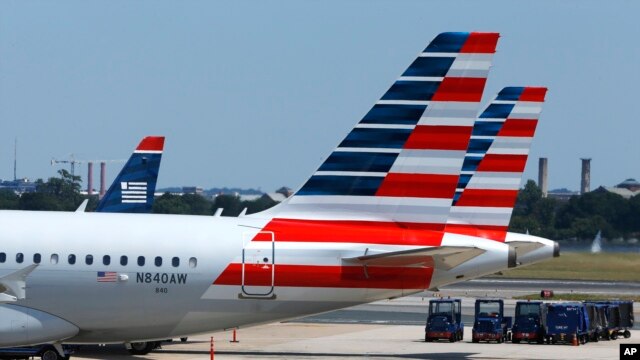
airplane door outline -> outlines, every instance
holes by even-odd
[[[254,298],[271,299],[275,298],[274,288],[275,272],[275,233],[268,231],[261,231],[257,233],[247,233],[243,234],[242,264],[242,283],[241,287],[242,291],[240,298]],[[254,242],[250,241],[257,236],[268,236],[271,242],[264,241]],[[270,243],[270,246],[264,247],[265,243]]]

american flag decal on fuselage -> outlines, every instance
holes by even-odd
[[[122,203],[147,203],[147,182],[121,182]]]
[[[107,272],[102,271],[98,271],[97,274],[97,282],[116,282],[117,280],[117,274],[118,273],[109,271]]]

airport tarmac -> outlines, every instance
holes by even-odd
[[[630,339],[592,343],[577,347],[565,345],[507,344],[474,344],[470,342],[470,327],[473,321],[475,297],[492,297],[505,298],[505,311],[508,316],[513,314],[516,300],[510,299],[511,296],[538,292],[542,289],[550,289],[556,292],[604,293],[616,294],[640,292],[640,284],[635,283],[535,280],[489,279],[484,278],[444,287],[436,294],[440,296],[461,297],[463,302],[462,310],[465,327],[465,341],[456,343],[424,343],[423,338],[428,302],[435,294],[430,291],[396,299],[380,301],[281,323],[276,323],[237,330],[240,343],[230,343],[232,336],[231,330],[190,337],[187,343],[178,342],[165,343],[161,349],[144,356],[130,356],[121,345],[82,347],[71,359],[139,359],[156,360],[209,359],[210,336],[214,337],[215,359],[354,359],[363,358],[386,359],[618,359],[619,343],[639,343],[640,330],[634,330]],[[640,307],[636,307],[636,318],[640,318]]]
[[[275,323],[238,330],[239,343],[231,343],[232,333],[227,331],[192,337],[186,343],[176,342],[164,344],[161,349],[144,356],[131,356],[124,349],[122,345],[102,347],[84,347],[72,358],[91,360],[101,359],[194,360],[204,360],[209,359],[210,336],[214,337],[215,359],[323,359],[327,360],[342,359],[482,359],[619,359],[619,343],[637,343],[640,332],[634,330],[630,339],[611,341],[602,341],[579,346],[559,345],[470,343],[470,327],[465,327],[465,341],[454,343],[443,342],[433,343],[424,343],[424,326],[413,325],[335,324]]]

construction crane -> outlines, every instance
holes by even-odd
[[[70,174],[75,177],[75,169],[76,165],[87,163],[102,163],[100,162],[109,163],[118,163],[125,162],[127,159],[122,159],[100,160],[79,160],[75,159],[74,155],[72,153],[67,160],[61,160],[54,158],[51,159],[51,165],[53,166],[57,164],[70,164]]]
[[[53,166],[57,164],[70,164],[70,174],[75,177],[75,165],[83,163],[83,161],[75,159],[73,154],[71,154],[68,160],[60,160],[53,158],[51,160],[51,165]]]

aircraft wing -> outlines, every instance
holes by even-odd
[[[26,293],[25,289],[26,285],[26,278],[39,264],[33,264],[4,276],[0,278],[0,303],[13,302],[26,298]]]
[[[413,266],[432,267],[443,270],[449,270],[484,253],[486,251],[476,247],[444,246],[436,247],[422,248],[400,251],[376,253],[376,254],[347,258],[343,258],[344,261],[354,263],[370,266]]]

